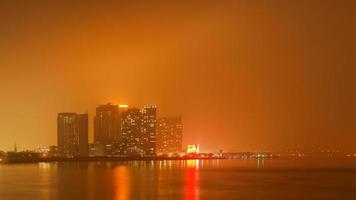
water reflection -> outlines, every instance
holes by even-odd
[[[115,200],[125,200],[130,199],[129,197],[131,190],[131,178],[129,170],[127,166],[119,166],[113,170],[113,181],[115,189]]]
[[[356,160],[351,160],[328,162],[323,162],[308,160],[278,160],[261,159],[257,160],[218,160],[158,161],[106,162],[67,162],[9,165],[1,165],[0,170],[0,199],[13,200],[21,199],[58,200],[72,200],[83,199],[92,200],[103,199],[114,200],[137,199],[184,199],[188,200],[209,199],[289,199],[293,200],[306,199],[314,200],[325,199],[354,199],[356,192]],[[304,188],[300,190],[296,186]]]
[[[257,159],[257,168],[263,168],[265,164],[265,159]]]
[[[40,198],[43,199],[51,199],[52,196],[53,198],[53,192],[51,191],[51,187],[53,179],[55,178],[53,173],[54,167],[53,169],[51,163],[43,162],[40,163],[38,163],[38,183],[41,184],[41,188],[38,190]]]
[[[198,160],[187,160],[186,163],[187,164],[184,170],[185,174],[184,181],[184,191],[185,199],[188,200],[195,200],[199,198],[199,171],[200,161]]]
[[[51,165],[51,163],[45,162],[40,162],[39,164],[38,162],[39,169],[48,171],[50,169]]]

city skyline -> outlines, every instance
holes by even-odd
[[[115,104],[111,102],[107,102],[107,103],[96,106],[96,112],[92,116],[86,112],[82,112],[85,114],[77,114],[81,112],[71,111],[61,111],[56,114],[56,124],[57,122],[55,133],[55,142],[37,146],[25,147],[21,147],[21,143],[20,146],[19,151],[35,150],[39,148],[45,148],[50,147],[54,145],[61,146],[58,145],[59,139],[59,117],[68,115],[70,117],[78,118],[78,117],[86,115],[87,117],[88,131],[87,129],[88,135],[88,144],[101,143],[105,144],[105,142],[109,141],[113,141],[117,139],[115,136],[109,139],[96,139],[95,129],[96,119],[96,115],[106,110],[115,109],[117,113],[117,117],[119,117],[119,112],[121,116],[121,114],[126,112],[131,109],[136,109],[141,112],[138,108],[141,107],[137,105],[119,104],[121,103]],[[13,143],[11,148],[7,149],[0,149],[6,151],[14,151],[14,143],[18,149],[18,142]],[[116,132],[121,128],[117,121],[112,121],[112,125],[117,126],[117,130],[113,131]],[[151,104],[143,106],[143,109],[147,107],[151,107],[152,106],[156,107],[156,105]],[[172,116],[177,116],[175,115],[169,115],[160,117],[165,118]],[[188,145],[192,143],[187,142]],[[118,134],[122,134],[119,131]],[[100,133],[96,134],[99,135]],[[109,128],[104,128],[107,129]]]
[[[0,199],[13,200],[96,200],[163,199],[186,200],[225,199],[354,200],[356,195],[356,15],[356,0],[111,0],[107,1],[63,0],[0,0]]]
[[[171,134],[176,134],[175,130],[158,131],[157,126],[161,127],[161,123],[157,121],[157,107],[154,105],[146,105],[140,109],[126,105],[117,105],[108,103],[96,107],[96,113],[94,117],[94,139],[92,142],[88,140],[89,131],[88,114],[66,113],[59,113],[57,119],[57,140],[58,152],[50,152],[50,154],[68,158],[77,157],[99,156],[114,157],[155,157],[158,153],[162,153],[162,151],[157,152],[157,148],[160,148],[160,143],[169,143],[168,147],[175,150],[168,153],[182,153],[182,128],[181,117],[179,117],[180,121],[180,139],[172,141],[168,140]],[[158,144],[157,142],[157,133],[161,136]]]
[[[169,141],[164,137],[173,134],[174,130],[159,131],[156,126],[161,126],[161,123],[157,121],[157,107],[154,105],[145,105],[143,108],[139,109],[134,106],[130,106],[126,104],[117,104],[107,103],[96,107],[96,113],[93,119],[93,134],[93,141],[89,141],[89,131],[88,114],[79,114],[71,112],[62,112],[58,114],[57,121],[57,138],[58,154],[63,157],[74,157],[99,156],[132,156],[139,155],[144,157],[157,155],[156,148],[159,148],[161,143],[156,142],[157,135],[160,133],[160,142]],[[182,142],[182,131],[180,131],[180,140],[175,142],[170,142],[175,153],[180,153],[183,151]],[[180,121],[180,128],[182,130],[181,117],[178,117]],[[163,117],[159,119],[171,119],[168,117]],[[178,144],[179,149],[176,148]]]
[[[356,26],[353,26],[356,16],[354,0],[333,1],[329,0],[321,1],[298,0],[284,1],[176,1],[132,2],[128,1],[92,2],[60,2],[39,0],[34,2],[0,1],[0,92],[0,150],[12,150],[16,142],[19,149],[29,149],[56,144],[56,114],[63,111],[82,113],[87,112],[89,116],[90,141],[93,140],[93,118],[96,106],[107,102],[140,105],[153,104],[159,106],[159,116],[180,115],[184,118],[184,144],[201,144],[202,151],[215,151],[221,149],[229,151],[254,150],[316,149],[323,148],[356,151],[356,141],[354,116],[356,112],[355,71],[354,63]]]

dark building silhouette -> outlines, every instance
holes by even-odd
[[[106,155],[112,155],[112,144],[120,138],[121,132],[119,106],[108,103],[109,104],[103,105],[101,105],[96,108],[96,115],[94,118],[94,143],[99,145],[99,144],[103,146],[103,154]]]
[[[120,134],[120,119],[118,106],[109,103],[105,105],[101,105],[96,108],[96,115],[94,118],[94,142],[97,143],[110,143],[118,139]]]
[[[79,131],[79,151],[81,156],[88,156],[88,120],[88,114],[81,114],[77,116]]]
[[[116,156],[118,153],[118,147],[122,136],[121,131],[121,114],[127,111],[128,107],[127,105],[116,105],[109,103],[105,105],[101,105],[96,108],[96,115],[94,118],[94,144],[96,151],[95,155]]]
[[[182,151],[182,118],[180,117],[162,117],[164,118],[159,118],[157,124],[157,144],[156,146],[157,150],[157,154],[171,154],[178,153]]]
[[[88,114],[64,113],[59,113],[57,119],[57,132],[58,152],[60,156],[69,157],[88,156]]]
[[[51,157],[57,157],[58,155],[58,147],[53,145],[49,147],[49,152],[48,156]]]
[[[6,162],[11,163],[19,163],[34,162],[38,162],[40,158],[40,153],[29,151],[23,151],[21,152],[9,152],[7,153]]]

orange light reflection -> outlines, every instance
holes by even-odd
[[[121,166],[114,169],[114,177],[115,191],[114,189],[115,195],[115,200],[126,200],[130,199],[130,192],[131,188],[130,187],[131,183],[131,179],[128,167],[125,166]]]
[[[199,160],[187,160],[186,163],[187,164],[185,170],[185,183],[184,181],[185,189],[185,199],[188,200],[195,200],[199,199],[199,170]]]

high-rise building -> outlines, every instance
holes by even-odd
[[[157,150],[157,154],[171,154],[178,153],[182,151],[182,137],[183,139],[182,130],[182,118],[180,117],[164,117],[158,119],[157,128],[157,144],[156,146]]]
[[[157,110],[156,106],[145,106],[143,107],[145,108],[141,109],[142,117],[142,125],[141,130],[144,141],[144,148],[146,152],[146,156],[155,156],[156,154],[156,120]]]
[[[103,105],[101,105],[96,108],[96,115],[94,118],[94,142],[97,143],[104,144],[102,145],[110,144],[119,139],[121,130],[120,125],[120,118],[119,109],[118,105],[109,104]]]
[[[121,126],[122,137],[120,141],[119,148],[120,149],[118,154],[121,156],[132,156],[151,157],[156,155],[155,149],[156,143],[155,139],[156,135],[156,106],[146,106],[142,109],[131,108],[126,111],[122,113],[122,128]]]
[[[88,127],[88,123],[89,119],[88,118],[88,114],[79,114],[77,118],[78,123],[79,135],[79,151],[81,156],[88,156],[88,150],[89,152],[88,145],[88,134],[89,132]]]
[[[122,126],[121,128],[122,136],[120,148],[120,154],[124,156],[144,156],[146,153],[143,148],[144,143],[141,131],[141,126],[142,116],[140,110],[135,108],[131,108],[126,111],[127,112],[122,113]]]
[[[57,119],[57,134],[58,152],[60,156],[66,157],[70,157],[87,156],[88,154],[88,114],[64,113],[59,113]]]

